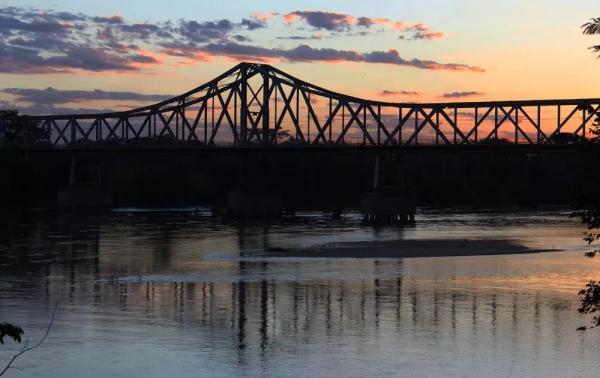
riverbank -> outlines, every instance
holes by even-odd
[[[441,239],[437,240],[398,240],[355,242],[332,243],[304,249],[276,249],[268,250],[263,256],[273,257],[340,258],[406,258],[429,257],[466,256],[539,253],[561,251],[557,249],[535,249],[524,246],[515,241],[498,239],[490,240],[472,240]]]

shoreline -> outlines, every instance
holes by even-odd
[[[479,256],[528,254],[563,251],[559,249],[535,249],[524,246],[513,240],[503,240],[497,239],[479,240],[438,239],[440,240],[398,240],[333,243],[325,245],[321,245],[310,248],[283,250],[285,249],[274,249],[261,253],[260,257],[325,258],[403,258],[436,257]]]

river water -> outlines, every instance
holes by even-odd
[[[23,377],[125,377],[268,376],[363,377],[370,376],[565,377],[598,377],[600,373],[600,330],[575,331],[590,320],[577,312],[577,292],[589,279],[600,279],[600,262],[583,258],[587,247],[581,240],[584,228],[565,211],[549,209],[533,212],[493,211],[420,211],[416,226],[372,228],[360,226],[360,215],[351,213],[339,221],[330,221],[325,213],[303,213],[275,224],[227,224],[184,209],[120,209],[103,215],[37,212],[15,215],[0,226],[0,320],[21,324],[32,343],[40,338],[56,305],[56,317],[49,336],[41,347],[20,357],[8,376]],[[533,248],[550,248],[564,251],[518,255],[397,259],[326,259],[257,257],[257,253],[272,249],[305,248],[335,242],[403,239],[511,239]],[[11,357],[13,342],[0,347],[0,366]]]

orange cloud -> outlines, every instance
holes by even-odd
[[[251,16],[260,21],[267,21],[279,15],[281,13],[273,12],[265,12],[267,13],[254,12]]]

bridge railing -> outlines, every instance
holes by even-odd
[[[160,103],[124,112],[109,113],[36,116],[26,117],[28,121],[36,121],[46,134],[45,145],[52,148],[112,145],[158,145],[183,144],[210,147],[226,144],[233,146],[272,145],[356,145],[383,146],[431,144],[447,145],[478,144],[530,144],[575,143],[586,140],[600,113],[600,99],[438,103],[423,104],[382,102],[362,99],[334,92],[303,81],[268,65],[241,63],[218,77],[186,93]]]

